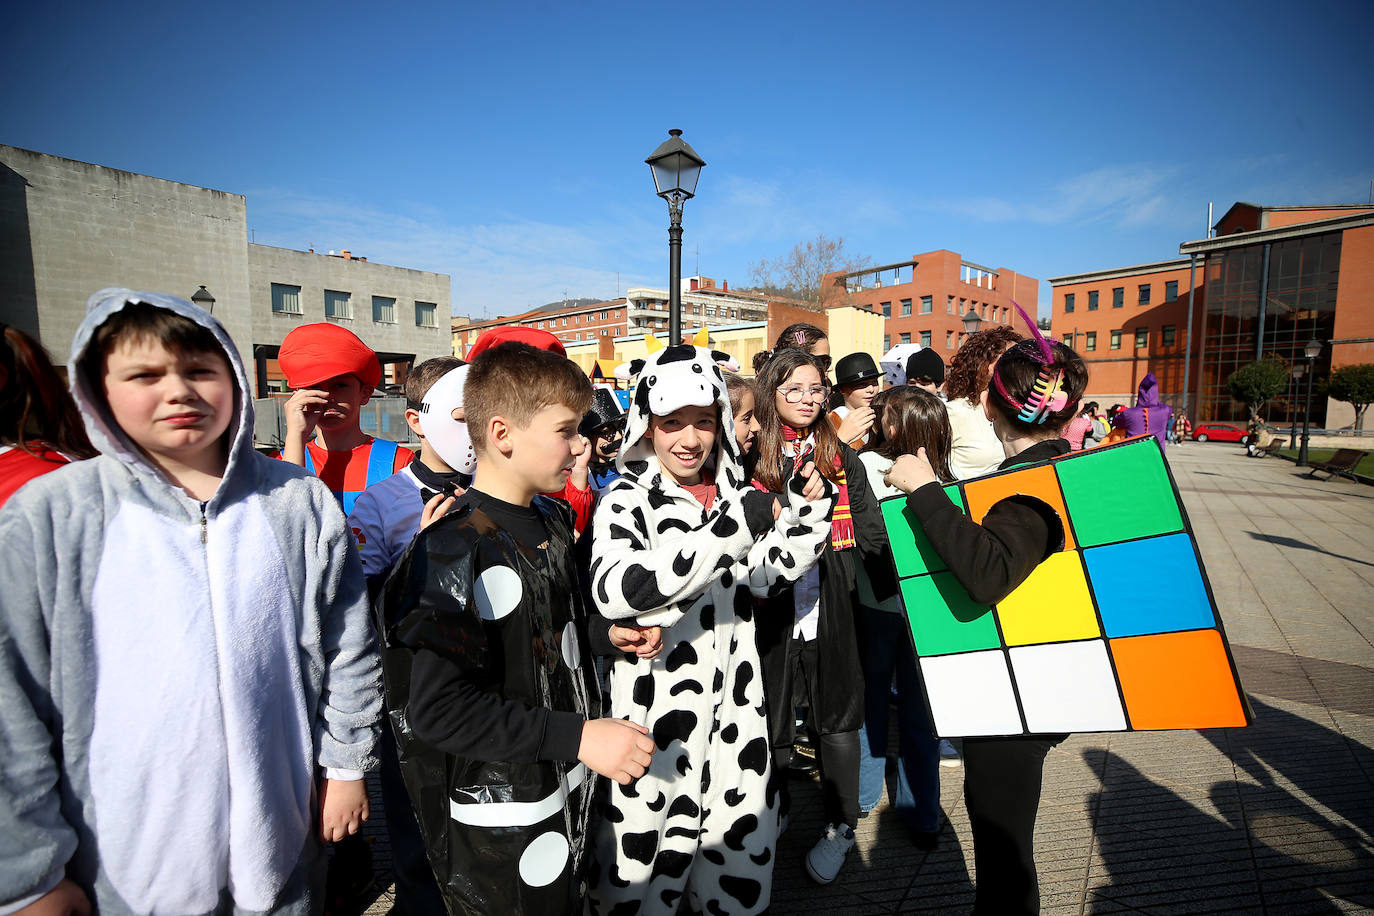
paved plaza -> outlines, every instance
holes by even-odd
[[[1254,727],[1213,731],[1074,735],[1048,757],[1037,834],[1043,913],[1321,913],[1374,911],[1374,487],[1309,479],[1286,460],[1247,458],[1237,445],[1192,443],[1169,449],[1169,461],[1184,499],[1254,714]],[[934,851],[917,851],[884,803],[858,825],[859,846],[834,885],[819,888],[805,876],[800,859],[821,830],[820,794],[813,779],[792,782],[797,809],[779,850],[771,912],[779,914],[966,912],[972,907],[973,864],[960,768],[941,769],[943,806],[949,820]],[[372,824],[379,888],[386,884],[385,836]],[[391,895],[382,889],[368,913],[387,913]],[[1146,574],[1141,588],[1158,587]]]

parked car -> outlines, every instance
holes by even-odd
[[[1245,429],[1221,423],[1200,423],[1193,426],[1192,437],[1196,441],[1202,442],[1211,441],[1238,442],[1245,445],[1248,441],[1249,437]]]

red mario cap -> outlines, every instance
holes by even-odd
[[[357,376],[366,387],[374,390],[381,381],[382,373],[377,354],[352,332],[338,325],[325,322],[299,326],[286,335],[280,347],[278,361],[289,386],[294,389],[307,388],[333,377],[349,374]]]
[[[566,357],[565,347],[557,337],[546,330],[513,326],[503,326],[490,329],[479,336],[467,353],[467,360],[470,362],[483,352],[501,344],[514,342],[527,344],[538,349],[547,350]]]

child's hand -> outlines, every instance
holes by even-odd
[[[624,624],[612,623],[609,630],[609,638],[614,647],[628,653],[632,652],[640,658],[652,659],[660,654],[663,646],[660,626],[641,626],[634,624]]]
[[[324,408],[330,401],[329,392],[319,389],[301,389],[294,392],[283,407],[287,436],[296,436],[306,440],[313,434]]]
[[[32,903],[15,912],[12,916],[90,916],[92,909],[90,902],[82,889],[69,879],[63,879],[50,891]]]
[[[622,785],[627,785],[644,774],[652,759],[656,744],[644,726],[621,719],[602,718],[585,721],[577,758],[594,771]]]
[[[909,494],[925,484],[938,481],[924,448],[920,448],[915,455],[902,455],[897,459],[884,477],[884,482],[897,489]]]
[[[419,530],[423,530],[446,514],[456,502],[456,496],[464,492],[460,490],[453,495],[446,495],[442,492],[438,493],[426,502],[421,514],[419,524]]]
[[[324,779],[321,790],[321,814],[320,837],[325,842],[335,842],[343,839],[348,835],[356,834],[370,815],[365,780],[342,780]]]
[[[809,502],[817,501],[825,495],[825,485],[822,475],[817,472],[813,462],[808,462],[802,466],[800,473],[806,481],[802,491],[803,497]]]
[[[579,436],[582,444],[582,452],[576,457],[571,475],[571,479],[575,487],[579,490],[587,490],[589,482],[589,472],[588,468],[593,452],[591,441],[586,436]]]
[[[842,442],[848,443],[867,433],[873,424],[875,417],[874,412],[870,406],[862,406],[851,410],[842,420],[836,434]]]

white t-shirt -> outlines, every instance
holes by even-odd
[[[993,432],[992,423],[986,417],[982,405],[976,402],[971,404],[964,398],[947,401],[946,406],[952,432],[952,445],[950,459],[951,468],[956,478],[962,480],[977,477],[994,471],[1007,457],[1002,444]]]

